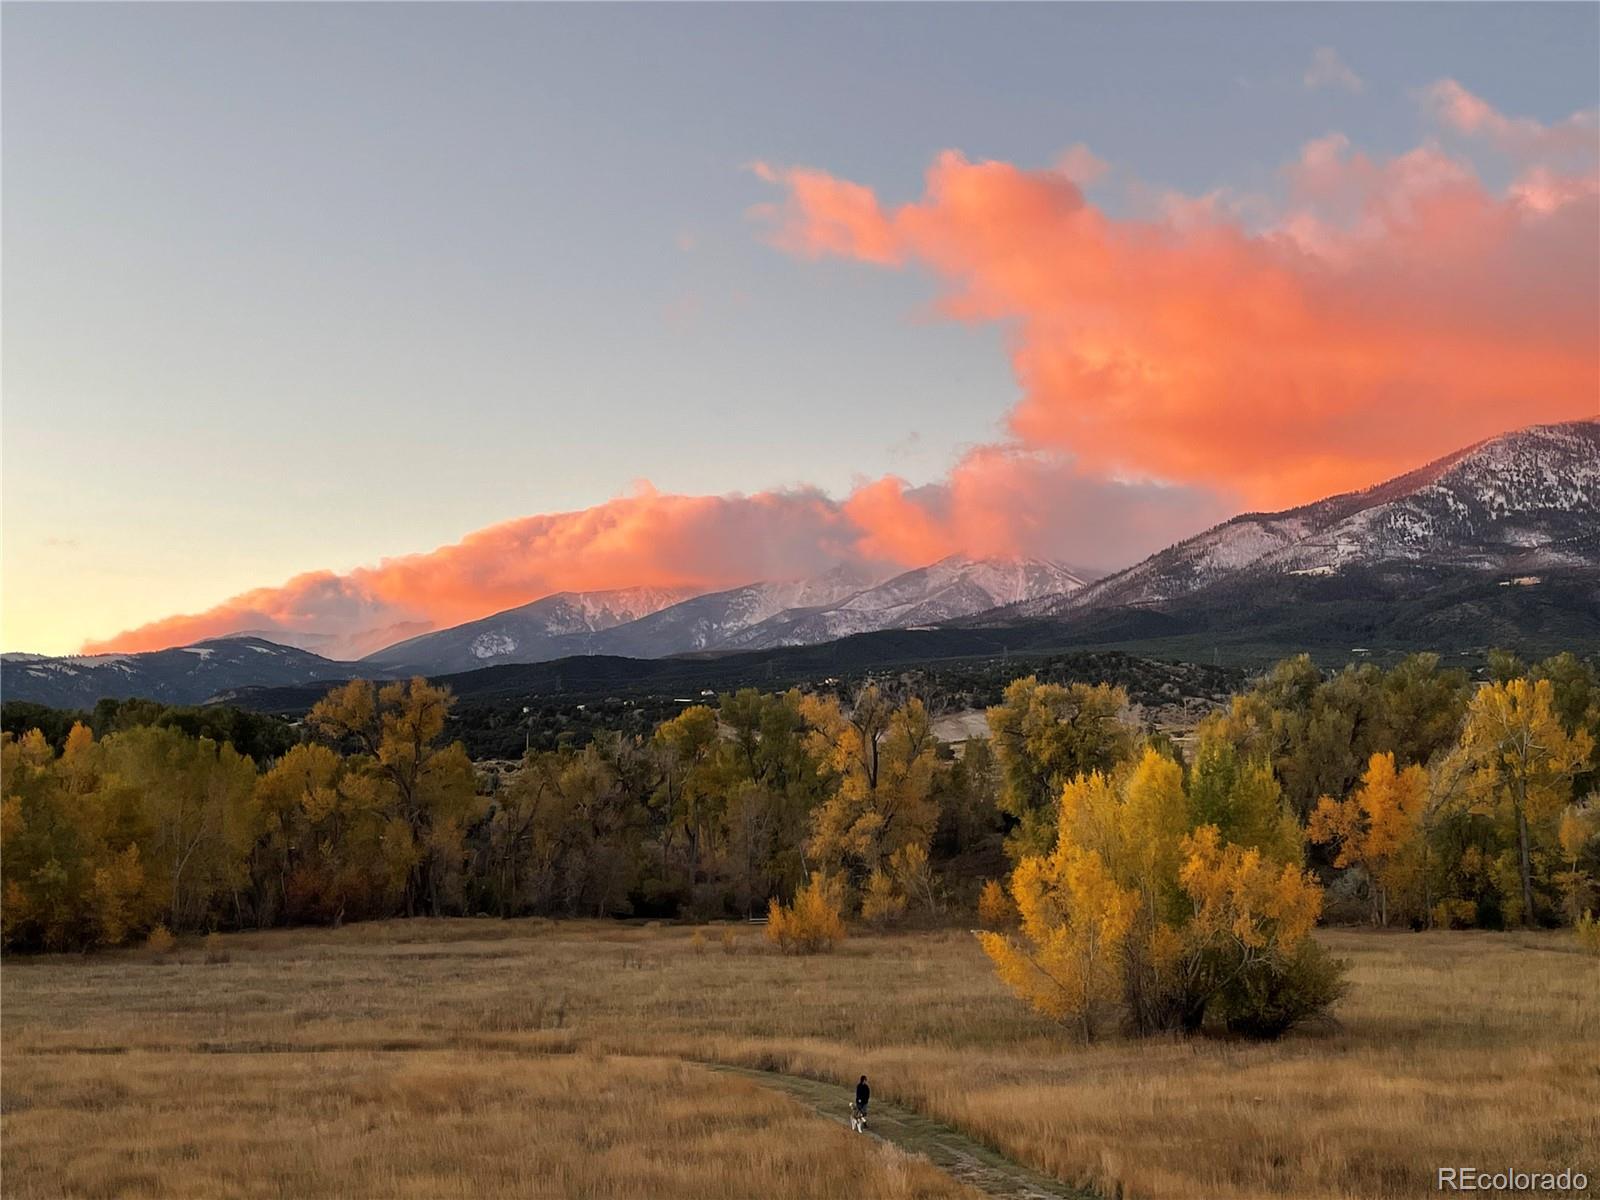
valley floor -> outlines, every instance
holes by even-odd
[[[1600,1182],[1600,967],[1560,934],[1322,934],[1353,966],[1336,1025],[1265,1045],[1207,1041],[1072,1043],[1005,993],[968,933],[952,931],[853,937],[834,955],[799,960],[769,953],[757,928],[676,928],[576,922],[460,920],[402,922],[227,936],[228,962],[211,964],[196,943],[163,960],[140,951],[7,961],[1,974],[5,1196],[680,1197],[946,1197],[1005,1193],[1012,1163],[1105,1196],[1371,1198],[1434,1195],[1436,1167],[1583,1169]],[[955,1131],[946,1140],[991,1151],[993,1171],[964,1176],[930,1146],[927,1159],[841,1127],[849,1083],[868,1073],[891,1128]]]

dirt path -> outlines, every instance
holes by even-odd
[[[871,1103],[868,1134],[924,1157],[950,1175],[990,1197],[1006,1200],[1096,1200],[1093,1193],[1076,1189],[1015,1162],[950,1127],[915,1112],[875,1098]],[[847,1087],[804,1077],[729,1065],[706,1063],[707,1068],[741,1076],[771,1089],[783,1092],[839,1124],[848,1125]]]

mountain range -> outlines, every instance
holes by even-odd
[[[638,658],[658,658],[681,653],[762,649],[815,643],[875,630],[933,625],[996,608],[1058,595],[1085,585],[1082,575],[1058,564],[1034,559],[975,559],[954,556],[886,579],[864,567],[844,564],[812,579],[756,583],[688,598],[634,588],[626,592],[562,593],[458,626],[404,641],[367,656],[364,662],[428,674],[442,674],[489,666],[548,661],[568,656],[600,654]],[[633,619],[619,618],[626,610],[640,613]]]
[[[1587,650],[1600,648],[1600,420],[1525,428],[1472,446],[1382,484],[1277,513],[1243,514],[1105,578],[1044,560],[951,558],[888,577],[859,566],[840,566],[812,579],[757,583],[707,594],[648,588],[554,595],[465,624],[400,641],[351,664],[247,634],[149,654],[64,657],[4,655],[4,696],[61,706],[88,706],[101,696],[139,695],[185,704],[250,688],[290,688],[350,677],[446,676],[462,691],[557,688],[571,675],[626,678],[629,661],[715,655],[772,672],[840,664],[1023,650],[1095,645],[1182,657],[1217,656],[1225,646],[1236,662],[1300,649],[1448,648],[1519,643]],[[635,667],[636,675],[688,682],[698,669],[688,665],[668,672]],[[820,655],[784,650],[837,642],[839,648]],[[510,667],[544,663],[553,669],[516,673]],[[467,680],[488,668],[484,690]],[[557,660],[590,661],[567,671]]]

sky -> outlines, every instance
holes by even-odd
[[[811,573],[843,559],[912,567],[947,554],[1035,554],[1101,570],[1124,565],[1243,509],[1275,509],[1373,483],[1509,427],[1595,415],[1600,391],[1600,255],[1596,244],[1600,7],[1588,4],[1356,5],[69,5],[8,3],[0,10],[3,106],[3,595],[0,646],[46,653],[153,649],[243,629],[334,634],[346,654],[565,590],[646,585],[714,588]]]

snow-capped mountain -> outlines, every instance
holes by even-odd
[[[814,578],[784,581],[760,582],[694,597],[594,638],[591,652],[636,657],[659,657],[671,654],[728,648],[738,636],[789,613],[825,610],[853,598],[881,581],[883,573],[852,564],[841,564]]]
[[[652,659],[682,653],[752,649],[816,643],[855,633],[931,624],[1084,586],[1081,575],[1057,564],[1037,560],[969,559],[956,556],[891,578],[861,565],[843,564],[810,579],[761,582],[678,600],[630,621],[594,622],[553,619],[565,595],[385,648],[363,661],[437,674],[507,663],[531,663],[587,653]]]
[[[562,592],[464,624],[401,641],[368,654],[362,661],[383,666],[398,665],[431,673],[447,673],[506,663],[543,661],[571,654],[590,653],[586,643],[590,635],[630,623],[696,595],[693,589],[637,587],[593,592]]]
[[[1524,429],[1490,439],[1375,487],[1277,513],[1241,515],[1072,594],[1019,604],[1004,614],[1006,618],[1062,616],[1099,608],[1162,605],[1221,584],[1250,579],[1267,588],[1273,576],[1331,576],[1388,565],[1434,566],[1472,572],[1507,572],[1530,577],[1542,570],[1600,569],[1600,421],[1587,420]]]
[[[876,586],[864,589],[834,605],[809,609],[797,608],[776,614],[726,638],[721,649],[760,649],[786,645],[812,644],[863,632],[932,625],[1007,605],[1070,594],[1086,584],[1081,575],[1058,564],[1035,559],[972,559],[954,555],[928,566],[900,574]]]
[[[254,637],[236,636],[204,641],[184,647],[144,653],[54,657],[21,653],[0,655],[0,690],[6,700],[24,700],[61,708],[92,708],[100,698],[140,697],[176,704],[199,704],[221,691],[248,686],[285,686],[353,676],[352,665]]]

